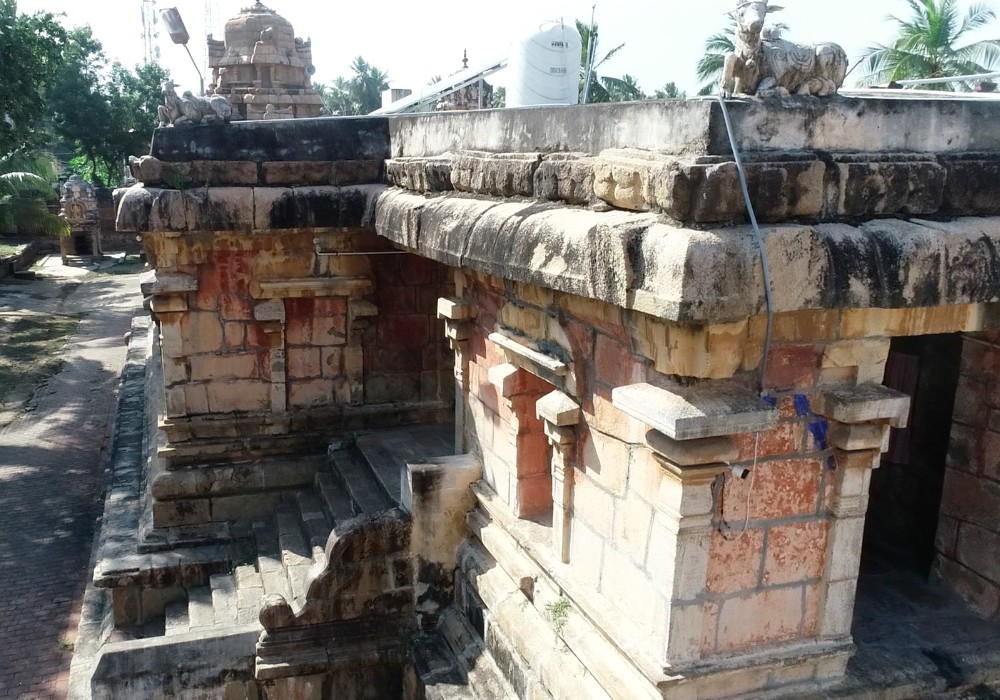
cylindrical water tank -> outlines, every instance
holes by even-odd
[[[538,105],[577,104],[579,100],[579,88],[581,53],[581,36],[574,24],[560,21],[545,22],[512,43],[508,66],[506,107],[520,107]]]

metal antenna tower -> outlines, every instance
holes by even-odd
[[[155,62],[159,59],[160,51],[158,44],[159,33],[157,28],[158,18],[156,11],[156,0],[141,0],[142,24],[142,35],[144,47],[144,58],[147,63]]]

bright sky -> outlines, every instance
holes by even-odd
[[[468,50],[471,67],[507,55],[511,39],[546,19],[589,20],[596,0],[506,0],[494,4],[470,0],[319,2],[315,0],[269,0],[266,4],[291,22],[297,35],[312,39],[316,82],[328,82],[338,75],[350,75],[349,64],[357,54],[389,74],[392,86],[419,89],[434,75],[447,75],[461,68],[462,50]],[[734,8],[736,0],[621,0],[613,2],[596,3],[596,18],[600,31],[599,55],[624,42],[625,47],[599,70],[602,75],[632,74],[648,94],[671,80],[693,95],[698,86],[694,67],[706,37],[725,27],[725,13]],[[87,3],[76,0],[18,0],[19,12],[46,11],[65,14],[64,22],[71,26],[89,23],[109,56],[131,67],[143,59],[142,6],[153,2],[158,10],[177,6],[192,38],[189,46],[196,60],[204,67],[206,33],[222,39],[224,22],[252,0],[122,0],[111,3]],[[833,3],[816,0],[784,0],[785,10],[771,16],[791,27],[786,38],[805,43],[836,41],[845,48],[853,66],[867,45],[889,41],[894,36],[887,14],[907,15],[906,0],[842,0]],[[182,46],[174,46],[159,23],[161,60],[178,83],[197,90],[198,79]],[[978,39],[1000,37],[1000,23],[974,37]],[[988,0],[988,4],[1000,11],[1000,0]],[[969,0],[958,0],[964,9]],[[501,76],[491,82],[504,84]]]

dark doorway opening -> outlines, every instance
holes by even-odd
[[[873,558],[889,566],[905,569],[926,578],[929,574],[934,557],[936,532],[962,352],[962,337],[956,334],[897,338],[892,340],[884,383],[911,396],[911,411],[907,428],[892,431],[889,450],[883,454],[880,468],[873,471],[862,555],[862,568]]]

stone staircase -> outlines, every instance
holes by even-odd
[[[257,618],[267,596],[281,595],[295,612],[305,605],[310,569],[322,570],[327,562],[325,548],[334,528],[359,515],[379,513],[396,507],[400,502],[407,459],[451,454],[451,426],[423,426],[359,434],[330,444],[328,467],[318,471],[311,486],[280,502],[271,518],[249,524],[250,542],[233,548],[237,552],[253,553],[233,562],[229,572],[207,574],[207,584],[174,589],[174,599],[165,604],[162,614],[146,621],[139,627],[112,631],[102,653],[135,653],[137,642],[145,642],[162,657],[162,662],[148,662],[169,668],[171,643],[182,645],[202,642],[207,638],[234,638],[264,629]],[[245,651],[251,669],[255,650],[251,643]],[[178,570],[183,569],[184,551],[174,551],[179,557]]]

